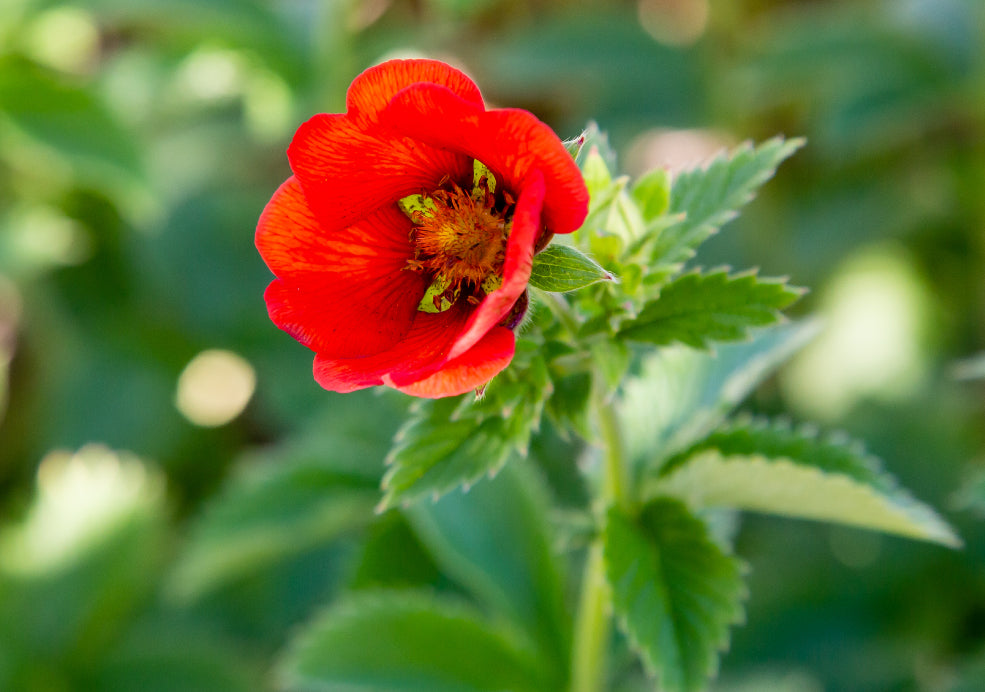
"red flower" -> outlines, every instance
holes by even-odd
[[[555,233],[568,233],[579,227],[587,214],[588,194],[579,171],[555,133],[528,112],[514,109],[486,110],[476,85],[464,74],[438,61],[393,59],[357,76],[347,92],[347,114],[317,114],[299,128],[287,152],[294,175],[281,185],[261,215],[255,236],[258,250],[276,277],[264,295],[272,322],[315,352],[314,377],[326,389],[343,392],[384,384],[414,395],[433,398],[454,395],[484,384],[507,365],[514,355],[514,329],[523,314],[533,254]]]

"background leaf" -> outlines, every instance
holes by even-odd
[[[705,525],[675,499],[659,498],[647,504],[635,522],[614,509],[609,511],[604,538],[607,576],[612,589],[613,608],[621,624],[641,654],[648,671],[658,678],[661,689],[670,692],[690,692],[705,689],[709,678],[718,671],[718,651],[728,645],[728,627],[741,621],[743,614],[741,603],[746,594],[741,576],[742,566],[737,560],[727,555],[710,539]]]
[[[386,449],[386,431],[395,429],[394,417],[400,408],[389,398],[377,397],[372,419],[357,405],[345,411],[332,411],[327,420],[320,420],[312,427],[317,431],[300,436],[280,449],[257,453],[245,458],[238,471],[196,521],[169,582],[174,596],[191,600],[243,576],[365,526],[373,519],[372,509],[379,499],[378,486]]]
[[[142,623],[127,634],[126,640],[98,665],[84,689],[111,691],[140,690],[144,692],[185,692],[201,690],[211,692],[254,692],[261,687],[262,674],[257,661],[231,645],[225,638],[203,627],[193,627],[162,619]]]
[[[443,570],[498,613],[504,614],[523,629],[540,650],[545,663],[553,666],[559,682],[567,668],[570,621],[564,600],[565,592],[561,568],[551,548],[552,534],[546,513],[548,499],[539,479],[524,463],[517,461],[505,467],[493,478],[479,482],[466,493],[449,493],[433,504],[418,503],[405,510],[422,541],[428,547]]]
[[[508,631],[490,624],[470,608],[456,601],[415,592],[381,591],[354,594],[333,605],[293,642],[280,667],[280,676],[286,689],[294,691],[327,689],[415,691],[456,692],[462,690],[511,690],[536,692],[544,689],[536,658],[521,648]]]
[[[25,61],[8,58],[0,62],[0,117],[5,117],[21,132],[79,169],[81,173],[104,178],[109,174],[115,182],[141,178],[142,171],[139,151],[134,139],[91,92]]]
[[[711,341],[735,341],[747,338],[749,327],[766,326],[783,319],[779,311],[797,300],[804,290],[790,287],[781,279],[761,279],[753,273],[745,273],[729,276],[725,268],[707,273],[691,272],[677,278],[662,288],[658,298],[647,303],[636,318],[623,324],[619,334],[622,338],[659,345],[679,342],[695,348],[708,348]]]
[[[12,657],[5,666],[0,660],[0,681],[5,689],[32,689],[32,680],[47,679],[68,689],[74,688],[74,679],[113,647],[133,616],[146,603],[157,583],[166,546],[166,515],[162,479],[135,458],[93,444],[73,454],[57,452],[44,459],[43,475],[24,521],[0,531],[0,647]]]

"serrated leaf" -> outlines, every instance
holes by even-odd
[[[685,261],[694,255],[695,248],[726,223],[735,217],[739,209],[751,200],[759,187],[772,177],[778,165],[803,145],[805,140],[774,138],[754,148],[749,144],[742,145],[727,156],[723,154],[706,167],[682,172],[672,184],[668,214],[686,213],[686,217],[681,222],[664,230],[653,245],[653,259],[659,264],[675,264]]]
[[[550,502],[540,480],[526,464],[515,462],[505,467],[493,478],[480,481],[466,493],[449,493],[435,503],[417,503],[404,511],[418,536],[444,571],[494,612],[502,614],[522,628],[538,647],[544,660],[554,665],[557,680],[562,679],[567,667],[570,623],[564,600],[565,592],[561,569],[551,547],[553,537],[545,510]]]
[[[753,273],[743,273],[730,276],[724,268],[704,274],[695,271],[680,276],[662,289],[658,298],[648,303],[636,318],[624,324],[619,335],[626,339],[658,345],[679,342],[698,349],[708,348],[711,341],[734,341],[747,339],[750,327],[767,326],[782,319],[780,310],[797,300],[804,291],[791,287],[779,279],[761,279]]]
[[[398,433],[387,462],[390,466],[383,479],[384,496],[379,509],[391,507],[401,503],[408,504],[423,497],[436,498],[461,485],[470,485],[485,474],[494,472],[503,466],[514,452],[514,442],[508,438],[506,420],[500,417],[452,419],[459,403],[452,398],[432,402],[427,402],[417,407],[410,420]]]
[[[652,468],[668,457],[688,447],[711,433],[746,396],[781,364],[814,338],[821,329],[818,323],[810,321],[783,325],[759,331],[750,342],[726,344],[717,347],[714,354],[677,346],[661,348],[645,360],[639,376],[628,381],[618,406],[626,437],[627,448],[637,468]]]
[[[694,507],[727,507],[792,517],[842,523],[956,547],[961,543],[947,524],[930,508],[897,487],[893,479],[883,473],[872,483],[864,481],[863,462],[859,459],[857,472],[829,471],[823,467],[830,457],[822,450],[815,456],[808,452],[796,457],[769,458],[760,454],[744,455],[724,455],[716,449],[699,452],[648,488],[648,492],[671,495],[682,498]],[[846,458],[842,455],[839,461],[843,465]]]
[[[338,689],[372,692],[377,690],[446,692],[515,690],[535,692],[546,688],[535,657],[522,649],[507,630],[493,626],[472,609],[456,601],[411,591],[378,591],[355,594],[332,606],[294,640],[278,669],[283,689],[294,691]]]
[[[796,428],[786,421],[776,422],[743,418],[719,429],[669,461],[660,470],[661,475],[665,475],[685,462],[690,457],[704,450],[715,449],[724,456],[743,455],[760,455],[772,458],[784,458],[831,473],[841,473],[858,481],[889,492],[896,489],[896,484],[882,469],[880,461],[867,453],[861,443],[837,434],[821,435],[815,426],[804,425]]]
[[[614,277],[596,262],[576,249],[570,246],[554,243],[535,255],[529,281],[530,285],[549,292],[564,292],[576,290],[600,281],[613,281]]]
[[[682,503],[669,498],[659,498],[646,505],[635,521],[612,508],[608,513],[604,539],[607,578],[611,586],[614,612],[641,656],[647,671],[658,678],[661,690],[672,692],[689,692],[706,689],[708,680],[717,673],[719,652],[728,646],[728,627],[743,620],[742,601],[746,594],[740,561],[722,552],[712,540],[704,524],[690,513]]]
[[[481,400],[470,394],[461,397],[419,402],[412,411],[411,417],[398,432],[387,460],[388,468],[382,483],[384,497],[378,506],[380,510],[400,504],[407,505],[423,497],[435,499],[458,486],[468,487],[485,474],[494,474],[515,454],[525,455],[531,433],[539,424],[544,399],[551,386],[544,361],[536,351],[536,345],[519,340],[511,369],[497,377],[486,389]]]

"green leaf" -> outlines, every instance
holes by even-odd
[[[471,415],[462,419],[454,419],[459,403],[456,399],[443,399],[418,405],[407,423],[398,433],[387,461],[390,466],[383,480],[384,497],[379,506],[380,510],[402,503],[406,505],[422,497],[430,496],[435,499],[458,486],[471,484],[487,473],[493,473],[502,467],[514,452],[514,442],[508,438],[506,420],[501,417],[491,417],[478,420]]]
[[[760,455],[773,458],[783,457],[828,472],[844,474],[860,482],[888,491],[895,490],[895,483],[883,472],[880,460],[866,453],[862,444],[838,433],[821,436],[816,426],[808,425],[794,427],[787,421],[756,420],[744,417],[719,429],[669,461],[661,470],[661,475],[665,475],[699,452],[710,449],[718,450],[722,455]]]
[[[658,298],[647,304],[636,318],[623,325],[619,335],[626,339],[660,345],[679,342],[698,349],[709,348],[709,341],[736,341],[748,338],[748,327],[769,325],[782,319],[779,310],[791,304],[803,294],[803,290],[788,286],[782,279],[761,279],[753,273],[743,273],[729,276],[726,269],[719,269],[706,274],[691,272],[679,277],[662,289]]]
[[[349,408],[332,407],[329,417],[317,417],[312,431],[278,450],[264,452],[247,459],[193,525],[188,541],[171,576],[170,592],[181,600],[193,599],[226,584],[349,532],[362,528],[373,519],[373,508],[379,497],[378,485],[386,448],[386,436],[395,426],[396,405],[386,397],[356,395],[348,395]],[[363,403],[372,403],[373,416],[369,417]]]
[[[378,591],[355,594],[332,606],[294,640],[279,667],[280,686],[291,691],[323,690],[372,691],[380,690],[449,692],[497,690],[536,691],[546,689],[536,658],[513,639],[511,632],[493,626],[472,609],[456,601],[411,591]]]
[[[632,199],[636,202],[645,221],[650,222],[662,216],[667,212],[670,202],[671,179],[667,170],[659,168],[648,172],[636,180],[632,187],[631,192]]]
[[[236,649],[215,632],[205,628],[176,623],[166,618],[145,621],[129,631],[104,660],[97,662],[95,671],[82,689],[103,690],[139,690],[143,692],[187,692],[193,690],[207,690],[211,692],[248,692],[262,689],[261,660]]]
[[[606,338],[593,342],[590,347],[592,357],[597,365],[600,374],[608,392],[615,392],[622,383],[631,363],[632,355],[630,350],[626,343],[618,340]]]
[[[48,149],[52,154],[63,157],[82,175],[102,178],[109,175],[114,183],[138,178],[143,174],[135,136],[127,133],[90,91],[75,86],[25,61],[7,58],[0,65],[0,113],[23,134]]]
[[[268,463],[236,476],[193,526],[189,541],[172,575],[171,585],[174,595],[183,600],[196,598],[238,578],[348,532],[363,528],[373,518],[373,508],[379,496],[376,482],[336,470],[322,460],[303,460],[292,464]]]
[[[903,520],[924,524],[917,531],[921,537],[953,545],[958,541],[951,530],[928,508],[913,500],[882,467],[880,460],[866,453],[861,443],[837,434],[821,435],[814,426],[792,427],[789,423],[745,419],[723,427],[667,462],[660,470],[660,476],[671,476],[707,451],[715,451],[721,458],[742,459],[766,459],[773,463],[783,461],[816,471],[829,481],[838,476],[869,489],[888,503],[899,505],[909,518]],[[797,503],[805,517],[839,521],[839,509],[832,507],[830,516],[812,517],[820,510],[803,503]],[[662,480],[654,480],[648,486],[648,492],[665,492]],[[751,508],[720,502],[717,506]],[[869,525],[858,521],[849,521],[845,514],[847,523],[863,526]],[[761,504],[774,501],[768,498],[751,501]],[[787,509],[776,513],[798,516]],[[900,531],[874,526],[868,526],[896,533]],[[789,506],[790,500],[779,500],[780,505]],[[864,509],[859,505],[852,507],[852,513]],[[763,492],[767,494],[772,490],[764,483]],[[781,465],[782,473],[789,474],[789,470]],[[832,505],[836,504],[830,496],[826,496]]]
[[[742,601],[746,596],[741,563],[721,550],[710,537],[705,525],[676,500],[660,497],[646,505],[635,522],[615,509],[609,510],[604,537],[607,577],[612,589],[613,608],[623,628],[640,654],[647,671],[658,678],[661,689],[670,692],[688,692],[706,689],[708,680],[718,672],[718,652],[728,646],[728,627],[743,620]]]
[[[2,527],[0,538],[0,649],[17,652],[18,665],[49,673],[59,664],[96,659],[112,647],[155,588],[167,548],[167,514],[163,478],[135,457],[90,444],[75,453],[53,452],[41,462],[36,493],[23,522]]]
[[[567,668],[569,620],[565,605],[562,572],[552,550],[552,532],[545,512],[549,499],[540,479],[524,463],[513,463],[504,468],[494,478],[478,482],[467,494],[449,493],[433,504],[417,503],[405,511],[411,523],[442,569],[495,612],[504,614],[523,629],[539,647],[545,659],[557,664],[556,677],[561,680]]]
[[[564,140],[563,144],[566,150],[573,159],[577,161],[579,158],[583,147],[587,138],[587,131],[583,131],[579,136],[568,140]]]
[[[899,488],[891,476],[876,471],[865,457],[849,448],[837,448],[829,442],[817,441],[813,446],[807,436],[767,429],[754,433],[767,449],[791,454],[772,457],[757,453],[737,454],[711,449],[697,452],[646,489],[647,494],[665,494],[680,497],[694,507],[727,507],[800,518],[842,523],[956,547],[962,543],[947,524],[930,508]],[[734,431],[721,439],[725,446],[748,447],[750,440],[742,440],[743,434]]]
[[[547,413],[556,424],[559,431],[562,435],[566,435],[567,430],[571,429],[586,439],[592,439],[588,408],[593,383],[591,374],[586,372],[578,372],[573,374],[558,376],[553,379],[554,391],[547,403]]]
[[[786,140],[777,137],[754,148],[749,144],[742,145],[728,156],[722,154],[706,168],[696,169],[682,173],[674,180],[671,191],[669,214],[685,213],[686,217],[680,222],[664,230],[653,245],[653,257],[659,264],[677,264],[693,256],[696,247],[737,215],[738,209],[750,201],[759,187],[772,177],[778,165],[805,144],[803,139]]]
[[[985,517],[985,471],[979,469],[963,482],[962,486],[953,496],[952,504],[955,509],[973,512],[979,518]]]
[[[582,166],[582,174],[591,199],[596,199],[602,191],[610,187],[613,181],[611,173],[605,161],[595,146],[588,148],[588,153]]]
[[[460,485],[467,488],[485,474],[494,474],[515,454],[525,455],[531,432],[538,426],[544,399],[550,388],[546,367],[536,351],[536,345],[520,342],[511,367],[489,384],[480,400],[470,393],[461,397],[421,401],[414,406],[411,417],[398,432],[387,460],[389,467],[382,481],[384,496],[377,508],[381,510],[401,504],[405,506],[424,497],[437,498]]]
[[[582,143],[576,161],[581,168],[584,175],[589,165],[589,154],[594,153],[599,157],[605,168],[606,172],[616,170],[616,154],[608,140],[608,135],[600,129],[597,123],[590,121],[580,136]]]
[[[752,341],[719,345],[713,354],[679,346],[663,347],[644,360],[639,377],[628,380],[618,406],[626,437],[627,449],[637,468],[657,466],[663,460],[709,435],[748,394],[780,365],[816,336],[820,329],[819,323],[809,321],[783,325],[755,332]]]
[[[615,260],[622,250],[623,245],[635,242],[644,234],[645,228],[644,220],[636,204],[626,192],[629,176],[612,177],[611,171],[613,162],[607,160],[590,138],[587,147],[589,152],[582,164],[583,175],[590,197],[589,211],[583,224],[572,236],[572,242],[582,247],[586,247],[603,262]]]
[[[590,258],[571,246],[553,243],[535,256],[529,282],[533,287],[552,292],[563,292],[572,291],[602,281],[615,281],[613,276]]]

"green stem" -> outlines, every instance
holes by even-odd
[[[603,547],[601,539],[595,539],[590,546],[584,570],[577,619],[575,626],[571,676],[571,692],[597,692],[604,687],[605,662],[610,632],[608,587],[604,571]]]
[[[602,540],[599,535],[590,545],[584,569],[573,643],[571,677],[571,692],[599,692],[604,688],[607,655],[611,630],[611,596],[606,578]],[[593,401],[594,412],[605,448],[603,479],[595,505],[600,527],[604,522],[606,513],[611,506],[626,508],[628,504],[625,479],[626,471],[625,449],[615,411],[601,390],[601,378],[597,378]]]
[[[601,499],[607,509],[611,504],[627,510],[629,502],[626,492],[626,452],[618,419],[613,405],[601,391],[602,378],[599,374],[596,378],[596,392],[594,396],[595,414],[605,448],[604,480],[601,493]]]

